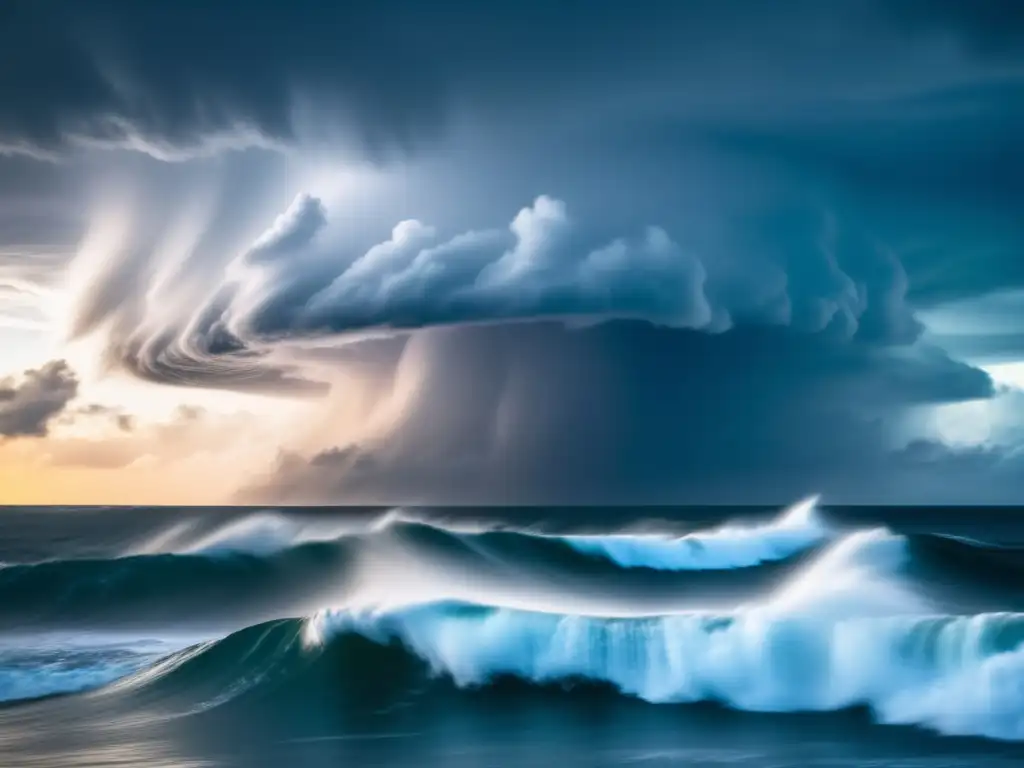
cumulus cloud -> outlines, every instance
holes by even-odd
[[[58,360],[47,363],[42,367],[25,371],[19,378],[0,378],[0,438],[29,437],[41,437],[47,435],[51,422],[64,412],[68,405],[78,394],[79,382],[77,377],[65,361]]]
[[[358,257],[328,284],[311,295],[290,330],[297,334],[312,332],[347,332],[376,328],[413,328],[450,323],[532,319],[537,317],[634,316],[678,327],[703,327],[712,320],[712,311],[702,290],[706,275],[700,261],[679,247],[662,229],[652,227],[637,238],[619,239],[591,251],[572,239],[573,227],[564,203],[543,195],[517,214],[507,230],[470,231],[440,242],[434,229],[413,219],[396,225],[390,238]],[[235,324],[261,329],[273,326],[273,320],[260,312],[269,301],[263,298],[253,310],[254,317],[236,319]]]
[[[663,227],[651,225],[635,234],[603,239],[591,222],[574,220],[564,202],[543,194],[519,211],[505,229],[473,229],[448,237],[419,220],[404,220],[394,227],[389,238],[354,256],[339,254],[322,201],[304,193],[228,267],[207,303],[189,314],[139,323],[111,339],[110,359],[145,378],[172,383],[314,393],[324,388],[286,364],[284,351],[298,343],[338,342],[370,332],[405,332],[432,327],[557,319],[577,325],[619,319],[642,320],[656,325],[720,333],[734,325],[786,325],[800,331],[867,343],[911,344],[922,330],[906,300],[907,280],[898,258],[879,244],[837,225],[831,217],[809,214],[799,217],[799,226],[773,227],[757,233],[732,263],[708,262],[676,241]]]

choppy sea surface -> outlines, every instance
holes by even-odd
[[[987,508],[829,508],[809,499],[787,508],[605,508],[309,509],[0,508],[0,766],[62,766],[578,766],[1018,766],[1024,764],[1024,510]]]

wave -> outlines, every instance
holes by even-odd
[[[783,559],[820,544],[829,536],[830,531],[817,514],[818,497],[812,497],[795,505],[767,524],[742,526],[730,525],[704,532],[693,533],[678,538],[650,535],[573,536],[561,540],[582,553],[604,557],[625,568],[648,568],[660,570],[701,570],[743,568]]]
[[[91,707],[166,717],[201,716],[226,709],[261,707],[280,714],[329,707],[347,719],[402,710],[404,717],[444,717],[463,705],[503,707],[509,695],[563,696],[566,706],[588,707],[599,694],[660,706],[712,703],[736,710],[760,712],[826,712],[866,708],[878,723],[913,725],[944,733],[1024,741],[1024,613],[1002,612],[957,615],[939,612],[902,574],[914,563],[916,541],[881,529],[856,532],[841,538],[765,597],[731,611],[690,611],[629,617],[593,616],[572,611],[540,612],[482,603],[437,602],[397,609],[338,609],[319,611],[307,619],[284,619],[263,623],[171,655],[88,695]]]
[[[244,630],[218,642],[197,646],[92,694],[92,706],[148,712],[155,717],[198,715],[222,708],[269,707],[282,713],[328,700],[339,708],[337,715],[354,719],[400,707],[427,718],[460,706],[460,696],[484,697],[499,708],[511,681],[542,694],[565,696],[565,706],[588,707],[601,689],[654,705],[683,705],[707,702],[752,712],[818,712],[867,707],[878,723],[922,726],[949,735],[973,735],[1006,740],[1024,740],[1024,616],[1017,614],[891,616],[832,621],[755,612],[723,615],[687,614],[630,619],[614,619],[526,612],[482,606],[444,604],[373,616],[331,613],[329,621],[282,620]]]
[[[346,537],[364,537],[409,529],[429,529],[468,543],[510,535],[530,539],[544,539],[560,543],[580,553],[605,558],[622,567],[661,570],[712,570],[748,567],[786,558],[821,543],[829,536],[829,529],[817,514],[818,497],[811,497],[789,508],[767,523],[735,524],[675,537],[658,534],[602,534],[554,536],[526,531],[501,532],[482,526],[467,530],[435,524],[414,514],[395,509],[365,521],[304,519],[270,511],[261,511],[226,523],[211,531],[197,532],[194,523],[179,523],[132,547],[129,554],[193,554],[216,556],[244,554],[267,555],[307,543],[336,541]]]
[[[432,675],[445,677],[460,688],[484,687],[507,676],[538,685],[578,680],[608,684],[620,693],[657,704],[715,702],[740,710],[767,712],[832,711],[867,705],[881,723],[924,725],[946,734],[977,735],[1006,739],[1024,739],[1024,615],[862,617],[830,621],[807,617],[767,614],[757,611],[726,615],[685,614],[639,619],[613,619],[532,613],[470,606],[433,606],[406,613],[375,616],[333,615],[329,621],[331,637],[358,635],[387,648],[397,642],[406,652],[423,661]]]
[[[121,557],[43,561],[0,567],[0,628],[80,626],[149,626],[186,617],[193,623],[216,622],[227,628],[343,603],[377,603],[400,596],[409,603],[445,599],[492,600],[501,593],[530,607],[556,606],[566,596],[591,603],[593,610],[643,608],[659,602],[684,603],[730,602],[768,583],[827,535],[827,527],[818,520],[811,500],[764,524],[729,526],[674,539],[622,535],[563,537],[527,532],[489,530],[457,531],[418,521],[396,510],[361,521],[291,517],[268,510],[230,520],[210,530],[200,530],[195,521],[181,522],[130,546]],[[727,571],[747,569],[752,573],[731,575]]]
[[[179,522],[129,547],[125,555],[181,554],[217,557],[240,555],[266,556],[306,544],[336,541],[348,535],[370,532],[384,528],[397,518],[397,512],[391,511],[371,518],[368,524],[353,520],[313,519],[267,510],[261,510],[236,519],[232,519],[210,530],[202,530],[196,520]]]
[[[223,632],[283,616],[304,615],[326,606],[390,606],[454,600],[523,609],[611,616],[694,610],[728,611],[777,591],[778,584],[820,565],[823,550],[830,556],[874,536],[877,558],[885,547],[900,551],[871,589],[891,595],[899,582],[940,612],[971,613],[1024,610],[1024,557],[1020,550],[935,535],[895,536],[863,531],[850,536],[825,521],[812,498],[763,523],[732,524],[672,538],[633,533],[566,535],[487,528],[452,530],[397,511],[358,522],[314,519],[292,520],[278,513],[261,511],[202,532],[184,525],[137,544],[125,557],[49,561],[0,567],[0,628],[8,631],[29,629],[190,626]],[[813,594],[814,578],[803,582]],[[834,573],[817,579],[840,579]]]

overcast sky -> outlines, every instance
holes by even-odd
[[[268,2],[179,3],[174,0],[12,0],[0,9],[0,503],[783,503],[816,492],[832,503],[1017,503],[1024,499],[1024,3],[1013,0],[792,0],[699,0]]]

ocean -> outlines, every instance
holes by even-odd
[[[71,766],[233,767],[410,766],[718,766],[765,768],[788,766],[1020,766],[1024,760],[1024,510],[1001,508],[838,508],[808,500],[789,507],[172,509],[168,508],[8,508],[0,510],[0,766],[16,768]]]

